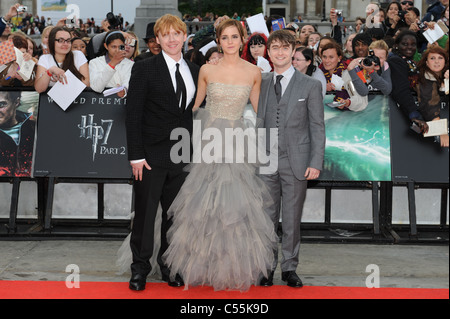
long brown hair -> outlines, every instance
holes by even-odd
[[[216,40],[219,46],[220,44],[220,37],[225,29],[232,26],[236,27],[240,36],[242,44],[244,44],[244,41],[245,33],[242,25],[241,22],[233,19],[227,19],[223,21],[216,27]]]
[[[449,59],[448,52],[437,44],[434,44],[427,49],[422,55],[421,59],[417,65],[419,72],[421,76],[419,78],[419,82],[423,83],[425,80],[425,73],[427,72],[434,76],[438,82],[438,85],[441,86],[444,81],[444,76],[445,70],[449,69]],[[426,62],[427,62],[428,56],[432,53],[438,54],[444,57],[445,63],[444,67],[440,74],[434,73],[436,72],[431,71]]]
[[[71,50],[67,53],[61,68],[65,71],[70,70],[78,79],[82,80],[86,79],[84,77],[77,69],[74,62],[74,56],[72,50]],[[69,33],[69,35],[71,35],[70,30],[64,27],[54,27],[50,32],[48,42],[49,51],[52,56],[55,57],[55,46],[56,36],[57,32],[62,31]]]

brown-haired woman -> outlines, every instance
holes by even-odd
[[[425,121],[433,121],[446,118],[448,122],[449,115],[448,104],[448,95],[446,95],[444,82],[445,79],[449,80],[449,70],[448,53],[446,50],[435,44],[423,53],[422,57],[418,64],[419,74],[419,79],[416,88],[419,104],[419,111],[422,115]],[[449,147],[449,133],[438,136],[441,147]]]
[[[40,93],[45,91],[49,86],[53,86],[58,81],[64,84],[67,84],[67,79],[65,75],[65,71],[69,70],[88,87],[89,85],[89,70],[87,60],[83,53],[79,51],[71,51],[72,47],[70,30],[63,27],[54,27],[49,34],[48,44],[50,53],[41,56],[38,63],[37,72],[35,83],[35,90]]]
[[[216,29],[217,43],[223,53],[223,58],[216,64],[204,64],[200,70],[196,101],[193,108],[198,109],[207,94],[206,108],[197,110],[196,120],[201,120],[204,133],[214,131],[221,144],[220,150],[225,151],[211,153],[205,149],[194,152],[195,161],[182,187],[168,212],[168,216],[173,216],[173,222],[168,235],[170,245],[163,257],[173,274],[178,273],[183,277],[186,288],[199,285],[213,286],[215,290],[231,289],[245,291],[252,285],[257,285],[260,275],[268,276],[267,269],[271,269],[273,262],[273,248],[276,243],[276,237],[273,225],[263,209],[264,200],[271,198],[264,183],[255,173],[244,146],[234,140],[226,137],[227,132],[245,130],[247,135],[252,128],[242,117],[244,109],[249,99],[256,110],[258,103],[261,80],[261,73],[258,67],[240,58],[240,50],[244,43],[243,27],[239,21],[229,19],[220,23]],[[247,144],[250,148],[255,140],[249,134]]]

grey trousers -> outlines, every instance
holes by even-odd
[[[302,214],[307,188],[307,181],[297,179],[292,171],[287,155],[280,155],[278,165],[278,171],[271,175],[259,175],[268,187],[273,199],[273,204],[268,207],[266,212],[274,224],[275,231],[277,231],[281,212],[282,226],[283,233],[281,246],[282,252],[281,268],[282,272],[296,270],[299,262],[300,236],[300,226]],[[276,269],[278,262],[278,251],[274,251],[275,257],[272,270]]]

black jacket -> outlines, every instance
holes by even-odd
[[[127,116],[126,120],[128,153],[128,160],[146,159],[150,166],[154,165],[165,168],[170,168],[176,165],[170,160],[170,150],[177,140],[170,140],[170,133],[176,128],[185,128],[192,135],[193,122],[192,117],[192,109],[196,96],[184,111],[180,110],[168,68],[163,55],[159,54],[150,58],[135,63],[133,67],[127,97]],[[197,85],[199,67],[187,60],[195,85]]]

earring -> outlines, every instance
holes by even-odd
[[[218,52],[221,53],[222,53],[222,49],[221,46],[218,46]]]

